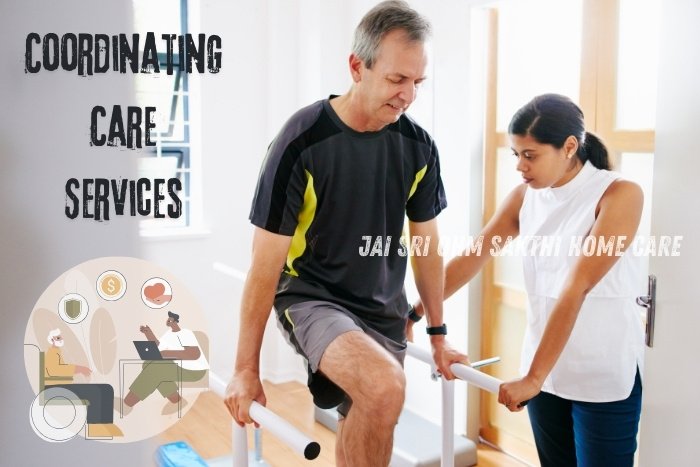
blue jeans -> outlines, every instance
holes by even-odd
[[[544,392],[539,394],[530,401],[527,407],[539,457],[542,467],[632,467],[637,446],[636,438],[640,416],[642,387],[638,370],[633,388],[628,398],[618,401],[603,403],[596,403],[572,401]]]

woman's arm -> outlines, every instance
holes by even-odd
[[[522,410],[518,403],[533,398],[540,390],[546,377],[551,371],[561,354],[569,338],[586,295],[611,269],[619,257],[614,255],[579,256],[574,266],[568,275],[560,296],[553,309],[527,375],[521,379],[506,383],[501,386],[498,401],[509,407],[511,411]],[[623,251],[629,247],[638,229],[643,203],[643,194],[641,188],[635,183],[624,180],[619,180],[612,183],[601,198],[598,205],[596,219],[589,235],[598,238],[605,238],[625,236],[628,240],[624,245]]]
[[[512,190],[479,235],[482,239],[483,243],[481,254],[477,256],[466,251],[460,256],[453,258],[446,267],[445,287],[444,298],[447,299],[472,279],[479,272],[486,262],[492,258],[490,251],[494,244],[502,248],[508,237],[516,238],[519,234],[519,216],[527,186],[523,184]]]
[[[483,245],[481,254],[477,255],[467,249],[462,254],[451,259],[445,267],[444,290],[444,299],[448,298],[472,279],[491,257],[490,250],[495,243],[499,248],[503,246],[508,236],[515,237],[519,234],[519,213],[527,186],[523,184],[515,188],[506,198],[492,218],[480,233],[480,237],[483,237]],[[422,301],[418,301],[414,306],[416,314],[423,317],[425,313]],[[412,341],[412,321],[408,319],[407,332],[408,339]]]

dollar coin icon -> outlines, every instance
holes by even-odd
[[[117,300],[123,296],[126,290],[126,281],[123,275],[118,272],[113,270],[109,270],[101,274],[97,280],[96,285],[98,294],[104,299],[109,301],[113,301]]]

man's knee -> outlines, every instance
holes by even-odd
[[[398,412],[403,405],[405,394],[406,381],[403,369],[397,361],[387,361],[386,363],[373,368],[366,368],[361,371],[361,381],[358,386],[358,390],[356,396],[352,398],[354,405],[358,403],[365,406],[374,411],[381,412]]]
[[[405,390],[406,382],[405,375],[403,369],[398,362],[391,362],[388,366],[377,371],[373,377],[366,378],[365,381],[369,386],[370,391],[379,395],[384,399],[392,397],[398,397],[403,398]]]
[[[406,382],[403,368],[396,358],[366,334],[359,332],[349,332],[340,336],[327,348],[321,361],[321,370],[347,393],[353,401],[353,405],[360,405],[379,411],[395,411],[403,405]]]

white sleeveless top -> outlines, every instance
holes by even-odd
[[[635,301],[641,289],[641,258],[634,256],[629,248],[585,298],[571,335],[559,359],[545,381],[542,390],[567,399],[591,402],[607,402],[625,399],[631,392],[638,365],[641,375],[644,349],[644,333],[640,310]],[[587,161],[576,177],[562,187],[539,189],[527,188],[519,215],[521,240],[537,243],[547,237],[550,242],[561,242],[559,248],[527,248],[527,254],[522,256],[527,296],[527,328],[524,340],[520,371],[523,375],[527,374],[550,315],[574,264],[586,251],[584,242],[594,224],[596,207],[601,197],[612,182],[621,177],[619,173],[597,169]],[[582,249],[570,248],[572,240]],[[615,247],[609,250],[615,256]]]

